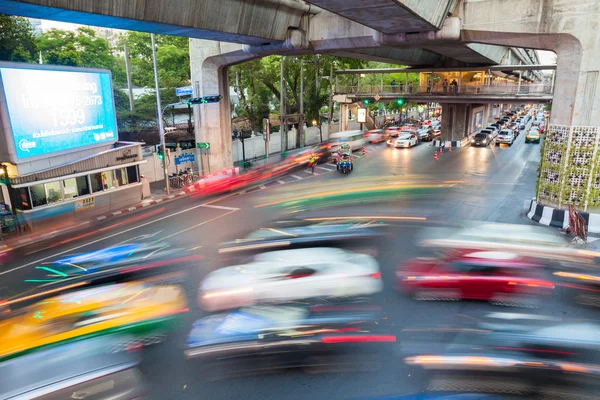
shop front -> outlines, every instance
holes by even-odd
[[[12,207],[16,210],[18,221],[31,229],[38,228],[43,225],[69,223],[75,220],[86,219],[109,212],[116,211],[140,201],[142,197],[142,185],[138,166],[144,162],[140,143],[116,142],[113,148],[75,162],[30,174],[11,177],[8,189]]]

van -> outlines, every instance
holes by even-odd
[[[337,153],[340,146],[344,143],[348,144],[351,150],[354,151],[363,148],[367,143],[367,139],[364,133],[360,130],[349,130],[335,133],[330,136],[330,149],[331,153]]]

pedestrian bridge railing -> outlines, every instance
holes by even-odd
[[[483,95],[517,96],[524,95],[549,95],[553,94],[553,86],[549,84],[539,84],[527,85],[523,84],[521,85],[464,85],[458,86],[450,85],[445,88],[441,85],[425,86],[412,86],[408,85],[384,86],[380,85],[372,86],[365,85],[355,86],[335,86],[335,93],[340,94],[369,96],[394,96],[398,95],[413,96],[437,96],[441,95],[454,96],[466,95],[470,96]]]

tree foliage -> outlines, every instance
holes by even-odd
[[[35,40],[34,30],[28,20],[24,18],[0,14],[0,60],[4,61],[27,62],[31,62],[35,60],[37,51]]]

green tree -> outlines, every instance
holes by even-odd
[[[24,18],[0,14],[0,60],[5,61],[33,62],[36,58],[37,49],[35,39],[34,30],[28,20]]]

